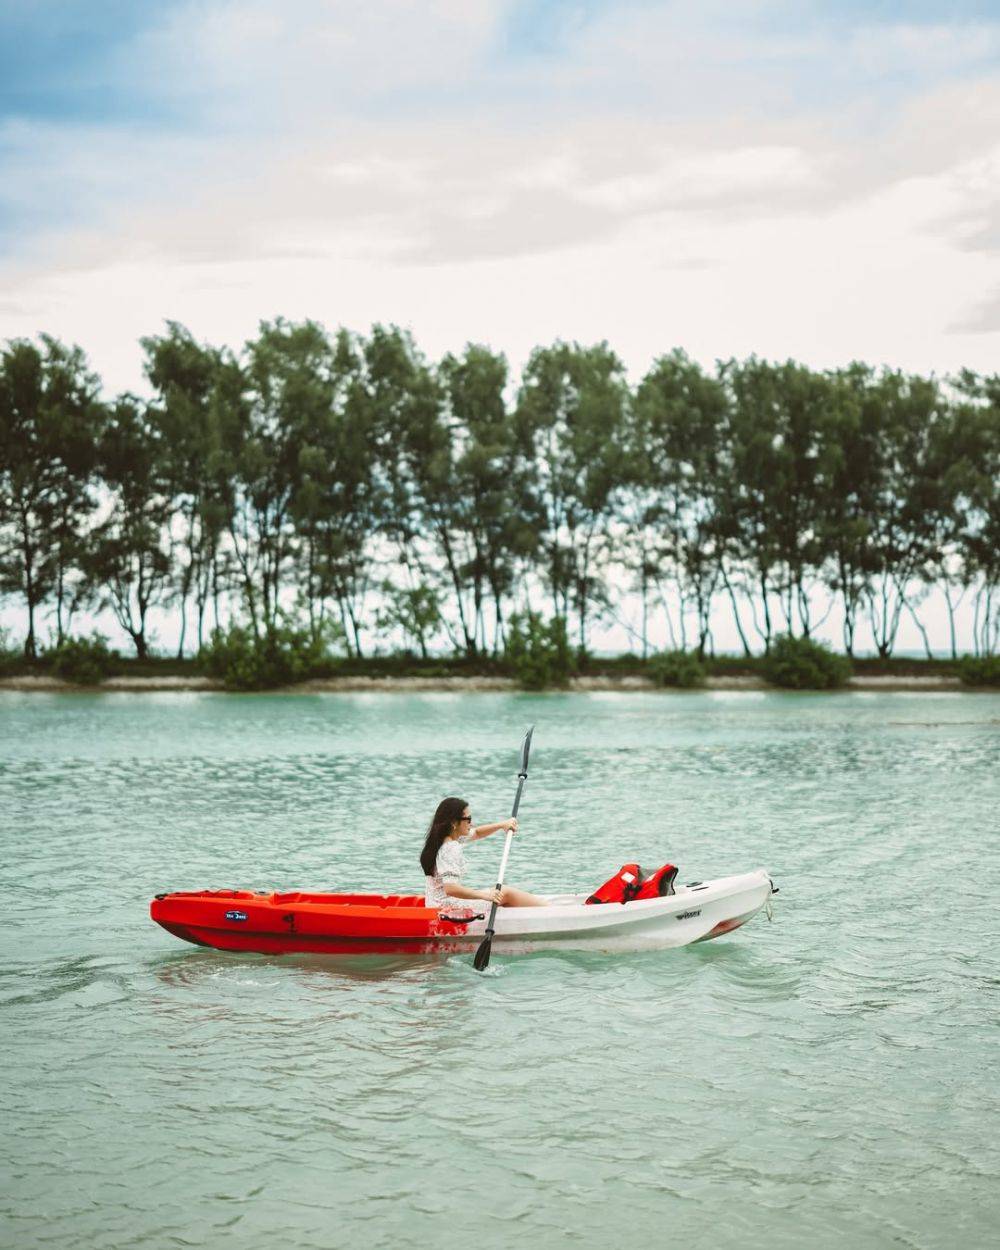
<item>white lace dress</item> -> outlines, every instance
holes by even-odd
[[[447,839],[440,848],[437,856],[434,876],[426,876],[425,903],[427,907],[439,908],[446,905],[462,907],[473,903],[477,900],[456,899],[450,898],[444,890],[444,882],[460,883],[465,870],[465,862],[463,844],[473,840],[472,834],[457,838]]]

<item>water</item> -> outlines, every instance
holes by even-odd
[[[976,1247],[993,1245],[1000,1214],[998,1107],[1000,697],[985,695],[732,695],[0,696],[0,814],[3,860],[0,1244],[6,1247],[378,1247],[663,1244],[727,1247]],[[626,957],[562,953],[495,959],[482,977],[462,958],[332,960],[225,955],[183,945],[147,920],[148,898],[160,890],[208,887],[420,888],[416,857],[430,810],[445,792],[467,797],[478,822],[509,813],[520,734],[536,721],[532,766],[507,879],[528,889],[586,889],[628,860],[680,863],[682,881],[767,866],[781,888],[772,925],[761,914],[737,934],[698,947]],[[478,884],[492,880],[502,846],[498,838],[466,853]]]

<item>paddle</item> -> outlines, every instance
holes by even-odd
[[[489,916],[485,937],[477,949],[474,959],[474,966],[477,971],[483,971],[489,964],[496,912],[498,904],[494,900]],[[534,726],[530,726],[522,743],[518,785],[512,811],[512,818],[516,818],[523,788],[527,775],[529,752]],[[497,890],[501,889],[512,839],[513,831],[509,830],[507,834],[498,877]]]

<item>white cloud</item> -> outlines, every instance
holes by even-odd
[[[824,182],[818,170],[806,154],[787,146],[760,147],[748,146],[727,151],[705,152],[683,150],[663,153],[655,168],[594,183],[582,189],[583,199],[623,213],[667,207],[707,207],[719,202],[734,207],[741,199],[750,204],[762,194],[770,199],[776,195],[804,189],[815,190]]]
[[[955,335],[992,335],[1000,333],[1000,288],[995,288],[990,297],[969,308],[951,324],[947,327],[947,333]],[[990,371],[996,373],[995,363]]]
[[[952,25],[937,23],[915,24],[903,22],[897,24],[865,25],[850,32],[847,45],[851,58],[869,74],[883,76],[903,73],[913,77],[919,74],[939,75],[956,71],[965,72],[976,66],[988,65],[1000,51],[1000,30],[995,23],[967,23]]]

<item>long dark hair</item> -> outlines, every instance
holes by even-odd
[[[440,802],[432,819],[420,857],[420,863],[426,876],[433,876],[435,872],[437,855],[445,839],[451,834],[454,824],[461,820],[465,809],[468,805],[466,800],[456,797],[447,797]]]

